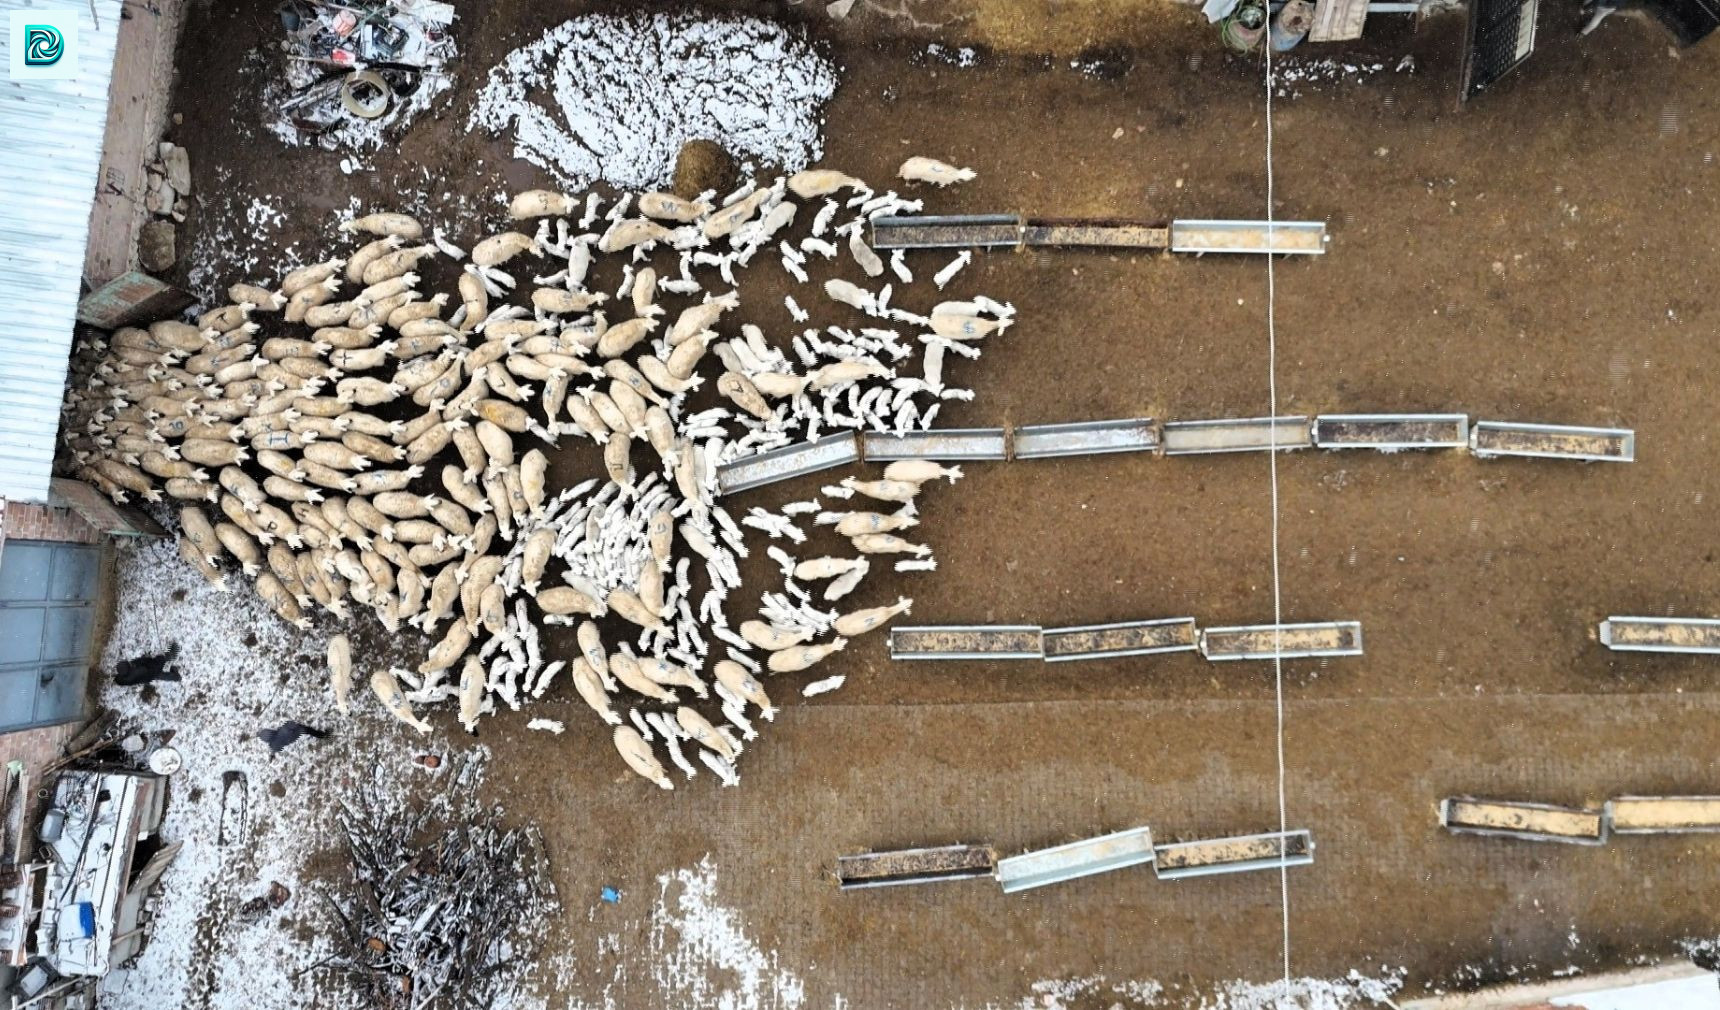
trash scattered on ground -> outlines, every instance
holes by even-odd
[[[455,766],[444,778],[441,790],[425,802],[402,805],[385,782],[373,777],[342,803],[341,821],[352,883],[331,902],[339,921],[335,953],[319,962],[317,971],[338,974],[366,1005],[380,1007],[507,1006],[530,970],[541,926],[559,910],[538,831],[532,827],[502,829],[499,809],[486,809],[473,798],[474,776]]]
[[[551,29],[543,38],[508,55],[489,75],[470,122],[493,133],[512,133],[515,155],[547,170],[564,186],[582,188],[600,180],[630,190],[667,184],[678,151],[687,140],[718,140],[748,167],[770,165],[794,172],[822,157],[823,109],[838,83],[834,67],[798,29],[747,17],[712,17],[660,12],[650,14],[582,15]]]
[[[448,67],[458,52],[449,29],[456,16],[453,4],[421,0],[391,0],[385,3],[362,2],[352,6],[313,0],[286,0],[278,10],[283,31],[279,71],[263,90],[265,117],[272,133],[291,145],[314,143],[331,150],[379,148],[391,128],[406,125],[451,84]]]

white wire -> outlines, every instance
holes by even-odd
[[[1277,440],[1278,397],[1276,375],[1275,292],[1275,258],[1270,251],[1266,254],[1269,405],[1269,473],[1271,520],[1271,569],[1274,633],[1273,659],[1275,694],[1277,786],[1280,840],[1280,882],[1282,917],[1282,965],[1286,999],[1290,988],[1290,927],[1288,865],[1283,859],[1284,834],[1288,829],[1286,790],[1284,689],[1282,659],[1282,601],[1279,555],[1279,502]],[[1273,105],[1272,44],[1269,8],[1265,36],[1265,157],[1267,248],[1271,250],[1274,243]]]

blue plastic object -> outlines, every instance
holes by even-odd
[[[601,889],[600,896],[603,902],[611,904],[618,904],[620,899],[620,893],[618,889],[610,886],[606,886]]]
[[[77,904],[80,928],[84,937],[93,937],[95,933],[95,910],[93,904],[89,902],[81,902]]]

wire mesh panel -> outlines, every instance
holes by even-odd
[[[1468,43],[1464,67],[1463,97],[1465,102],[1498,81],[1527,58],[1534,49],[1539,0],[1473,0],[1469,7]]]

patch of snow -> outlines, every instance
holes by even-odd
[[[1405,973],[1400,968],[1370,977],[1353,970],[1345,978],[1333,980],[1306,978],[1279,980],[1268,983],[1232,982],[1200,1000],[1198,1010],[1343,1010],[1384,1005],[1402,986]]]
[[[547,170],[566,186],[582,189],[599,179],[620,187],[649,189],[670,179],[676,156],[683,143],[696,139],[719,140],[739,161],[771,163],[793,172],[822,156],[822,108],[836,90],[836,70],[797,29],[748,17],[707,17],[661,12],[648,15],[584,15],[562,23],[537,41],[513,52],[492,70],[469,123],[496,133],[512,130],[515,155]]]
[[[764,951],[745,929],[737,912],[716,902],[716,871],[708,856],[692,867],[657,876],[659,893],[651,913],[650,948],[653,977],[665,994],[677,997],[671,1005],[683,1007],[721,1007],[725,1010],[759,1010],[778,1007],[793,1010],[806,1004],[805,984],[795,973],[779,965],[776,951]]]
[[[119,556],[114,627],[100,663],[109,672],[118,660],[159,652],[177,642],[180,682],[152,684],[153,702],[143,689],[117,686],[105,675],[100,699],[127,731],[175,732],[169,744],[181,752],[185,765],[171,780],[162,837],[185,845],[157,891],[142,953],[103,980],[100,999],[104,1010],[159,1010],[166,1007],[236,1008],[345,1005],[340,992],[322,990],[314,976],[293,974],[325,953],[331,925],[303,877],[310,859],[337,839],[331,815],[340,791],[336,769],[385,768],[405,796],[428,771],[413,762],[414,746],[360,684],[352,695],[353,716],[343,719],[334,708],[324,667],[328,626],[302,632],[283,623],[250,591],[218,593],[178,559],[173,540],[159,540],[124,550]],[[291,719],[331,732],[326,740],[303,739],[274,756],[254,733]],[[220,845],[225,779],[232,772],[243,776],[247,813],[230,844]],[[273,882],[293,892],[285,905],[250,920],[238,907],[267,892]],[[313,939],[300,947],[282,942],[298,926],[310,926]]]

